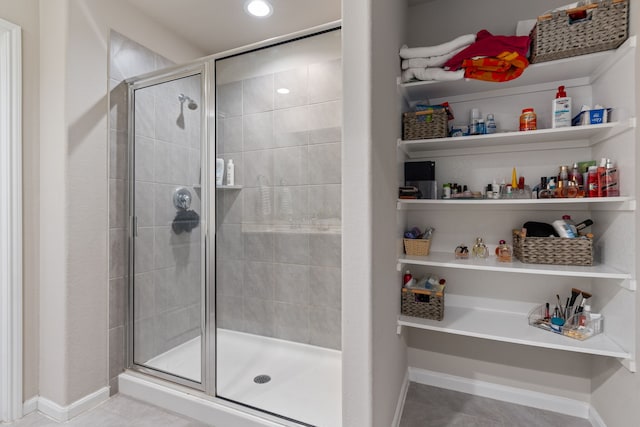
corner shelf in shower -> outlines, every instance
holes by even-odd
[[[216,185],[216,190],[240,190],[244,187],[241,185]]]

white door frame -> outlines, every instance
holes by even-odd
[[[22,107],[21,27],[0,19],[0,422],[6,422],[21,418],[23,413],[22,378],[22,230]]]

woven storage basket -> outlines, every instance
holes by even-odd
[[[531,34],[531,48],[530,63],[536,63],[581,55],[617,48],[628,38],[628,14],[629,7],[628,0],[606,0],[587,6],[558,12],[538,17],[537,22]],[[586,9],[590,15],[590,19],[573,21],[570,16]]]
[[[513,248],[514,256],[523,263],[542,264],[571,265],[576,265],[589,266],[593,264],[593,244],[592,239],[588,238],[535,237],[522,237],[519,230],[513,230]]]
[[[408,316],[436,320],[442,320],[444,313],[444,287],[441,292],[437,292],[420,289],[412,289],[402,288],[401,313]]]
[[[448,117],[444,108],[430,109],[421,111],[404,113],[403,118],[403,140],[412,140],[438,138],[446,137],[448,133]]]
[[[425,256],[429,255],[431,240],[429,239],[406,239],[405,237],[404,242],[405,253],[408,255],[421,256]]]

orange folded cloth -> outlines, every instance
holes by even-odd
[[[520,76],[529,64],[528,59],[517,52],[512,52],[504,51],[496,57],[488,57],[477,59],[467,59],[463,61],[462,67],[465,68],[465,78],[470,78],[487,81],[502,82],[512,80]]]

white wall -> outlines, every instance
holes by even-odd
[[[25,0],[16,2],[12,0],[0,0],[0,17],[22,27],[22,112],[23,124],[22,128],[23,142],[22,149],[23,165],[23,334],[24,338],[23,351],[23,398],[26,400],[36,395],[38,391],[38,327],[39,235],[39,67],[39,37],[38,0]]]
[[[99,389],[108,385],[107,317],[108,297],[107,179],[108,127],[108,35],[110,27],[178,62],[194,59],[202,54],[165,31],[123,1],[77,0],[55,0],[40,3],[41,29],[41,139],[42,143],[41,186],[41,271],[40,280],[41,300],[40,323],[40,395],[60,405],[67,405]]]
[[[343,333],[342,337],[343,427],[372,426],[372,401],[373,397],[372,370],[372,247],[371,140],[372,136],[371,121],[372,98],[371,89],[371,21],[372,8],[370,0],[351,0],[342,2],[343,33],[343,152],[342,175],[343,179],[342,214],[343,227],[342,244],[342,296],[343,306],[342,317]]]
[[[343,420],[344,426],[391,426],[406,370],[406,348],[402,338],[396,335],[395,328],[399,307],[396,283],[399,279],[395,269],[395,205],[397,182],[395,141],[399,135],[399,126],[390,125],[400,113],[396,100],[397,52],[404,37],[403,30],[405,2],[351,0],[343,3],[344,110],[343,197]]]
[[[396,409],[396,405],[407,370],[407,354],[405,341],[402,336],[396,334],[396,324],[399,308],[400,274],[395,270],[397,253],[397,231],[395,225],[397,218],[396,202],[397,198],[397,150],[395,142],[400,136],[401,101],[398,97],[396,79],[398,72],[398,52],[405,40],[406,1],[373,0],[372,35],[371,127],[372,131],[371,184],[372,209],[371,240],[372,247],[373,337],[372,355],[373,359],[373,426],[388,426],[392,424]]]

